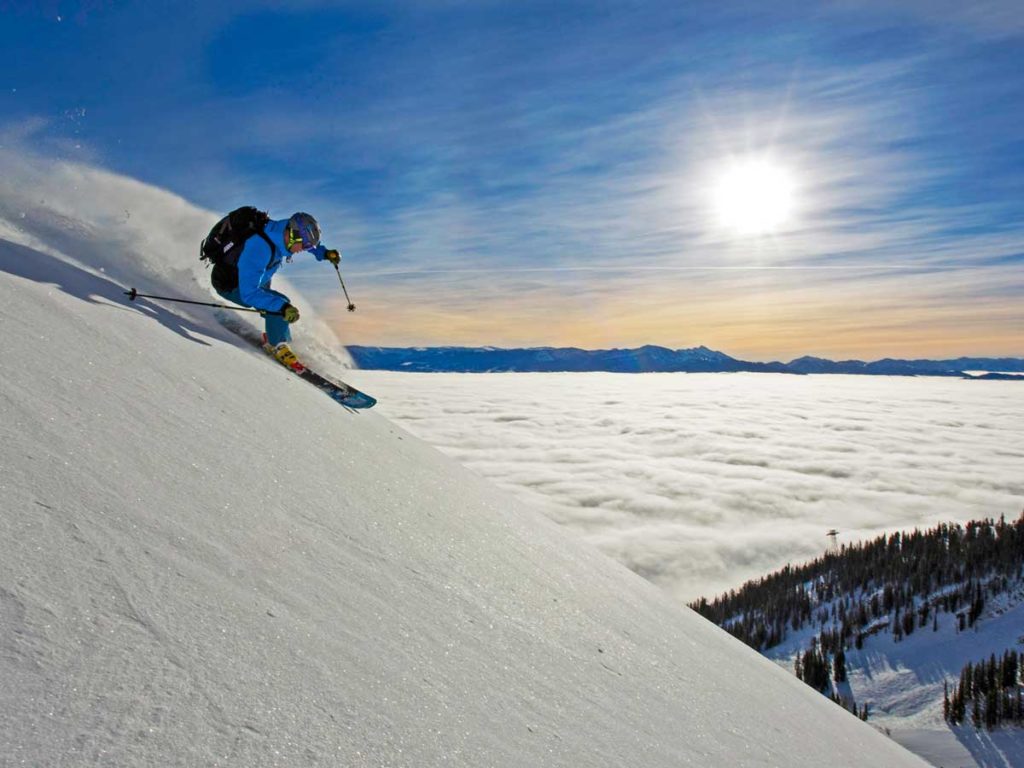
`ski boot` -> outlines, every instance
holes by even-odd
[[[281,342],[275,346],[270,344],[267,340],[265,332],[262,337],[263,343],[263,349],[280,363],[286,367],[298,373],[304,372],[305,367],[290,348],[287,342]]]

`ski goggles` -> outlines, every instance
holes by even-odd
[[[285,232],[285,245],[290,252],[297,245],[301,244],[303,250],[307,250],[315,247],[318,243],[310,233],[302,233],[295,231],[291,226],[287,226]]]

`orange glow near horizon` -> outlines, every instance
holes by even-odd
[[[805,355],[842,359],[997,357],[1024,357],[1024,319],[1016,306],[926,307],[907,308],[864,299],[860,306],[843,310],[824,296],[814,301],[792,302],[769,297],[667,301],[649,297],[643,304],[609,298],[599,304],[566,298],[538,308],[534,301],[511,298],[477,307],[394,301],[384,296],[361,300],[358,313],[345,313],[343,303],[334,304],[326,314],[344,344],[373,346],[454,346],[628,348],[652,344],[675,349],[703,345],[741,359],[756,361],[789,360]]]

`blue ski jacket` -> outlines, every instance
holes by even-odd
[[[237,260],[239,297],[249,306],[272,312],[280,312],[288,301],[286,297],[269,289],[270,282],[285,259],[291,256],[285,245],[284,235],[288,220],[270,220],[265,227],[265,233],[274,246],[273,251],[264,239],[258,235],[252,236],[247,240]],[[322,243],[310,250],[319,262],[323,260],[326,249]]]

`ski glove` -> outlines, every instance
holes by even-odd
[[[300,315],[298,309],[289,303],[284,306],[281,311],[284,320],[288,323],[293,323],[299,320]]]
[[[338,250],[330,249],[324,252],[323,258],[331,263],[336,266],[339,264],[341,256]]]

